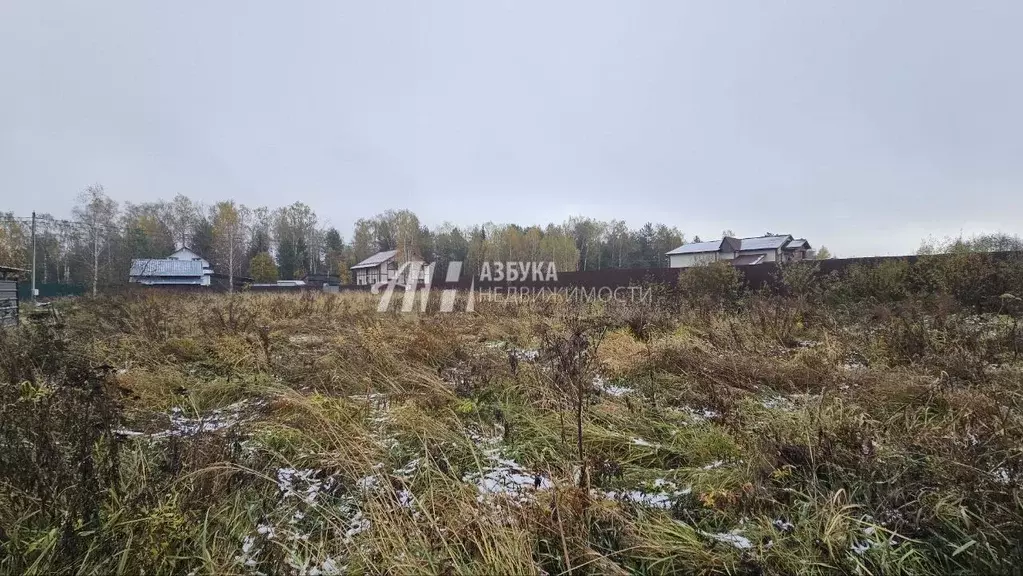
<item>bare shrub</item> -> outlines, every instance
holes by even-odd
[[[62,527],[60,545],[52,552],[68,562],[83,552],[77,533],[87,528],[98,529],[104,495],[119,488],[119,449],[112,432],[119,422],[120,412],[116,389],[108,382],[109,367],[91,365],[80,342],[65,330],[49,326],[32,325],[15,331],[0,331],[0,425],[0,482],[11,490],[4,498],[6,525],[19,516],[25,521],[20,529]]]
[[[682,297],[689,299],[694,305],[709,308],[729,307],[736,305],[743,294],[744,288],[741,272],[726,261],[720,261],[684,269],[680,274],[677,288]]]
[[[573,406],[576,426],[577,452],[580,468],[579,484],[581,488],[588,489],[589,483],[583,439],[583,425],[585,405],[593,387],[594,368],[596,363],[596,354],[607,328],[606,324],[602,319],[588,318],[573,315],[566,318],[565,326],[560,328],[549,324],[544,324],[541,330],[541,358],[550,365],[554,386],[568,396]]]

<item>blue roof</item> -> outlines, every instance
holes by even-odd
[[[192,276],[200,278],[204,275],[202,262],[198,260],[147,259],[137,259],[132,261],[130,272],[130,276],[135,277],[187,277]]]
[[[685,244],[677,248],[666,253],[668,255],[713,252],[717,252],[720,248],[722,240],[716,240],[716,241]]]

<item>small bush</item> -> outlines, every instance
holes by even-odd
[[[789,264],[780,264],[778,268],[778,283],[786,295],[802,298],[815,299],[823,292],[827,283],[825,278],[820,278],[820,262],[797,262]]]
[[[906,260],[886,260],[877,265],[867,264],[854,264],[849,267],[843,279],[835,287],[832,294],[838,301],[853,302],[869,301],[878,302],[895,302],[904,300],[911,293],[910,274],[911,265]]]
[[[720,261],[685,269],[680,273],[678,289],[682,296],[691,300],[694,304],[715,307],[735,305],[743,295],[743,277],[740,271],[727,262]]]
[[[1011,267],[995,260],[990,254],[961,252],[921,258],[917,265],[928,284],[928,289],[951,296],[963,306],[971,307],[979,311],[989,302],[994,302],[1003,293],[1014,288],[1007,272],[1011,272]]]

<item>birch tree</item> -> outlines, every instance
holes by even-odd
[[[117,212],[117,203],[105,195],[104,187],[100,184],[95,184],[88,187],[78,195],[78,204],[73,211],[74,216],[85,230],[86,239],[91,247],[92,296],[96,296],[98,291],[99,258],[101,252],[106,246]]]
[[[175,243],[180,243],[181,246],[189,245],[190,237],[192,231],[196,224],[199,217],[200,209],[191,199],[179,193],[167,207],[168,214],[167,221]]]
[[[243,206],[239,206],[232,200],[219,202],[215,207],[213,220],[214,240],[219,259],[227,264],[229,281],[229,292],[233,292],[236,263],[240,263],[241,259],[238,255],[241,242],[245,236],[245,224],[249,211]]]

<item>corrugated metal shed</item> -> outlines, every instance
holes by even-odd
[[[378,266],[382,263],[396,256],[398,250],[387,251],[379,252],[357,264],[350,268],[353,269],[368,268]]]
[[[193,260],[147,259],[137,259],[132,261],[130,272],[131,277],[185,277],[194,276],[201,280],[204,273],[201,261]]]
[[[685,244],[673,250],[666,253],[666,255],[672,255],[698,253],[711,252],[717,252],[720,248],[722,241],[717,239],[716,241]]]
[[[18,322],[18,302],[17,285],[16,281],[10,280],[0,280],[0,326],[17,326]]]

